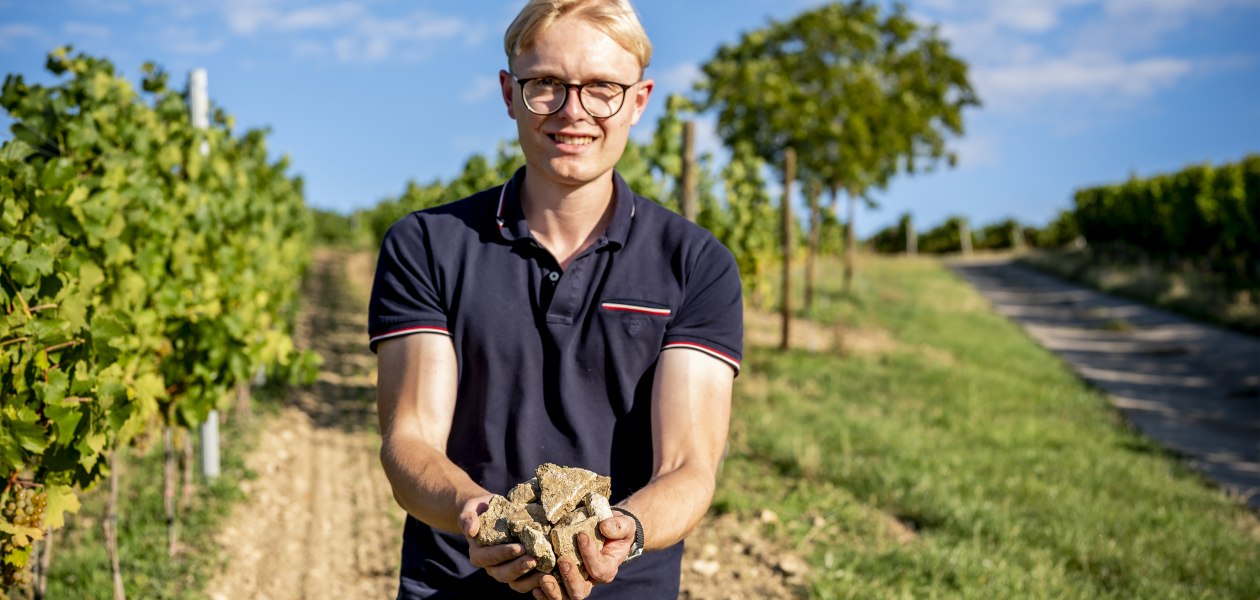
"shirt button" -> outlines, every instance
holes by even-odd
[[[554,282],[558,281],[560,277],[560,273],[555,271],[552,271],[547,277],[551,280],[550,281]]]

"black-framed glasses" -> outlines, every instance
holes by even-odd
[[[567,101],[570,89],[577,88],[579,101],[582,107],[591,117],[603,119],[612,117],[622,108],[627,90],[637,84],[625,84],[607,81],[595,81],[579,84],[566,83],[554,77],[518,78],[513,74],[514,80],[520,85],[525,106],[532,113],[543,116],[554,114],[562,110]]]

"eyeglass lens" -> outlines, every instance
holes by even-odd
[[[593,117],[600,118],[611,117],[620,109],[624,99],[625,88],[618,84],[610,82],[589,82],[579,87],[579,99],[584,110]],[[568,88],[563,82],[549,78],[529,80],[523,87],[523,96],[528,108],[538,114],[551,114],[561,110],[568,96]]]

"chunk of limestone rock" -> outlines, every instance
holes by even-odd
[[[602,550],[605,537],[597,530],[600,520],[596,517],[590,517],[584,520],[571,524],[563,526],[558,525],[553,527],[550,535],[552,546],[558,561],[561,557],[568,556],[574,560],[575,564],[582,565],[577,535],[584,532],[594,544],[596,551]]]
[[[535,471],[539,482],[541,503],[544,508],[548,521],[554,524],[577,507],[589,493],[595,492],[607,497],[611,494],[610,478],[579,468],[565,468],[546,462]]]
[[[487,510],[479,516],[479,528],[475,540],[479,545],[484,546],[508,543],[512,538],[509,520],[520,508],[502,496],[494,495],[489,502]]]

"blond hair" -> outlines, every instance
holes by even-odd
[[[513,59],[529,49],[539,36],[559,19],[571,15],[585,21],[606,34],[619,45],[636,57],[642,72],[649,64],[653,48],[635,10],[628,0],[530,0],[517,16],[505,33],[504,46],[510,66]]]

